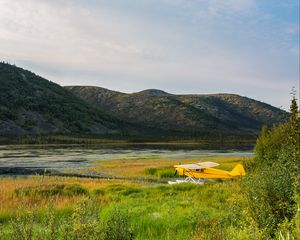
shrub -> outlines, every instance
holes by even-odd
[[[250,215],[255,221],[260,229],[267,228],[271,235],[274,233],[278,225],[285,219],[291,219],[295,212],[294,191],[292,177],[288,169],[284,167],[280,162],[270,167],[249,176],[245,184],[245,193],[248,201],[249,211]]]
[[[11,237],[13,237],[10,239],[18,239],[23,240],[32,239],[34,234],[34,214],[33,216],[32,212],[26,212],[25,214],[21,215],[20,214],[12,221],[11,222],[12,231],[13,233]]]
[[[172,169],[161,169],[163,170],[159,170],[157,173],[157,175],[161,178],[169,178],[174,177],[174,170]]]
[[[103,235],[103,239],[106,240],[129,240],[133,239],[133,233],[130,228],[130,223],[128,215],[126,212],[122,212],[119,208],[116,208],[109,213],[107,220],[104,224]]]
[[[129,187],[127,189],[122,192],[123,197],[124,196],[128,196],[134,194],[140,193],[143,191],[141,189]]]
[[[247,199],[249,214],[260,229],[267,232],[271,237],[275,236],[278,229],[285,221],[291,222],[297,212],[296,207],[296,197],[299,189],[300,149],[299,139],[300,135],[299,122],[299,113],[295,98],[292,99],[291,116],[289,123],[279,125],[270,130],[264,127],[255,147],[255,152],[256,156],[251,166],[251,173],[247,176],[244,184],[245,190],[245,195]]]
[[[22,240],[37,239],[54,240],[58,239],[81,240],[103,239],[98,237],[101,236],[102,230],[99,217],[98,218],[99,208],[91,199],[83,199],[77,203],[71,215],[63,215],[62,218],[59,216],[53,206],[50,206],[39,216],[36,208],[31,211],[23,212],[21,207],[16,217],[11,222],[10,226],[11,228],[4,238],[0,235],[0,239],[10,239]]]
[[[88,190],[81,186],[77,184],[67,185],[63,184],[60,184],[56,185],[47,185],[35,187],[31,187],[19,188],[14,191],[14,193],[18,196],[39,197],[45,197],[58,196],[56,195],[63,196],[67,196],[69,197],[79,195],[88,195]]]
[[[96,189],[92,192],[96,195],[99,196],[101,196],[105,195],[105,190],[103,189]]]
[[[145,174],[150,175],[157,176],[161,178],[169,178],[174,177],[175,173],[174,175],[174,169],[164,168],[146,168],[145,170]]]
[[[101,227],[100,222],[98,218],[98,214],[99,210],[97,206],[96,207],[91,199],[84,199],[77,204],[71,217],[70,222],[71,223],[67,229],[66,227],[65,235],[64,233],[65,237],[64,239],[72,239],[76,240],[83,239],[81,240],[92,239],[99,239],[98,237],[101,233]]]
[[[155,175],[157,171],[157,168],[147,168],[144,170],[146,175]]]

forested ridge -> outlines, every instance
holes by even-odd
[[[70,138],[109,138],[136,141],[168,141],[172,140],[179,141],[185,140],[210,142],[216,140],[230,144],[236,145],[242,142],[253,143],[262,125],[270,126],[286,121],[289,115],[287,112],[258,101],[232,94],[192,95],[176,95],[153,89],[131,94],[127,94],[96,87],[89,87],[81,86],[64,88],[27,70],[5,63],[0,63],[0,142],[8,141],[7,137],[23,137],[37,139],[41,144],[47,141],[56,142],[54,141],[75,142]],[[32,142],[37,140],[28,140]]]

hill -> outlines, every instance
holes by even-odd
[[[137,93],[127,94],[98,87],[76,86],[62,87],[31,72],[10,64],[0,63],[0,136],[16,136],[48,134],[113,136],[114,139],[149,140],[167,139],[171,140],[190,139],[219,139],[223,137],[233,137],[237,139],[248,138],[255,139],[262,125],[272,125],[284,121],[288,118],[288,113],[264,103],[251,99],[231,94],[195,95],[177,95],[154,89],[145,90]]]
[[[130,94],[112,91],[104,88],[87,86],[68,86],[66,88],[79,97],[101,110],[109,113],[123,120],[136,124],[141,124],[146,127],[159,129],[165,132],[172,132],[175,134],[195,137],[199,136],[214,135],[257,135],[262,125],[272,125],[285,121],[288,117],[288,113],[272,106],[249,98],[231,94],[191,95],[175,95],[159,90],[152,89]]]
[[[120,131],[120,126],[121,122],[115,118],[108,115],[95,108],[59,85],[49,81],[28,71],[10,64],[0,63],[0,135],[5,136],[17,136],[35,134],[61,133],[70,134],[118,134]]]

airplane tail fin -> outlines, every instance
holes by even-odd
[[[246,173],[242,164],[237,164],[230,173],[234,176],[245,176],[246,174]]]

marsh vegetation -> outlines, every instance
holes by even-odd
[[[169,186],[169,185],[134,180],[115,180],[38,176],[28,176],[30,177],[2,178],[0,186],[0,238],[5,239],[139,239],[204,239],[198,236],[224,236],[232,233],[225,230],[241,217],[242,210],[234,203],[240,198],[241,190],[241,181],[212,182],[204,186],[188,185]],[[123,176],[152,178],[152,179],[174,177],[173,167],[174,163],[173,155],[168,159],[165,154],[165,160],[153,157],[138,158],[116,159],[95,162],[94,171],[107,171],[112,174],[119,175],[123,172]],[[237,162],[243,161],[249,161],[249,157],[239,156],[203,156],[202,159],[217,161],[230,168]],[[195,162],[195,155],[188,159],[180,158],[181,162]]]
[[[9,179],[1,180],[1,212],[0,216],[1,228],[1,239],[48,239],[204,239],[198,236],[213,237],[231,236],[234,232],[230,227],[241,220],[242,209],[234,203],[239,199],[240,189],[240,182],[213,183],[204,186],[188,185],[169,186],[165,185],[146,186],[137,182],[72,179],[61,178],[51,179],[47,177],[31,177],[27,179]]]

